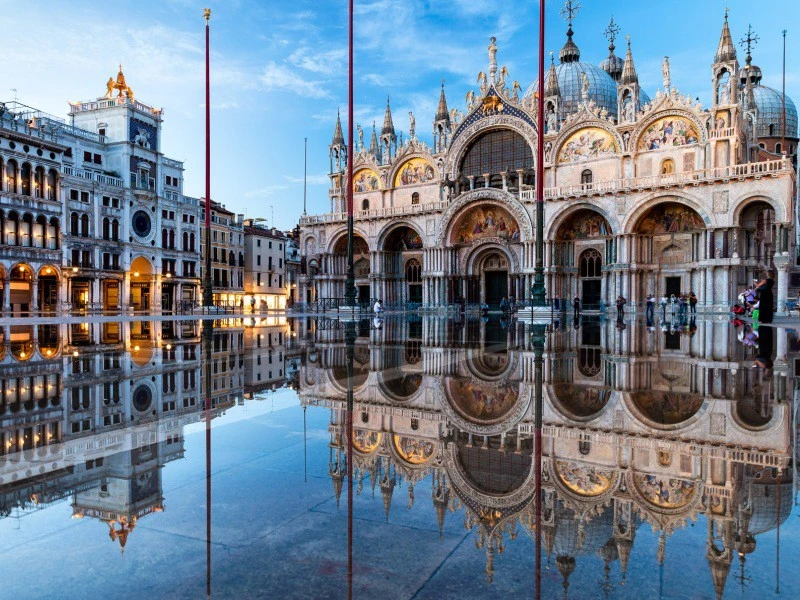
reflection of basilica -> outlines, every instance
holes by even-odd
[[[787,518],[792,506],[792,381],[787,375],[785,335],[779,335],[772,369],[752,369],[752,360],[726,323],[705,323],[683,333],[648,331],[643,327],[617,331],[611,323],[586,321],[576,330],[556,330],[548,334],[543,359],[543,403],[542,514],[538,524],[535,511],[534,419],[535,353],[524,325],[513,323],[508,330],[495,322],[430,320],[405,322],[387,321],[381,329],[360,328],[354,345],[352,429],[353,470],[357,494],[367,484],[380,493],[387,519],[398,487],[406,485],[409,508],[418,498],[421,481],[430,481],[433,507],[441,531],[448,513],[463,510],[465,528],[474,531],[477,547],[486,553],[486,576],[493,579],[495,561],[521,529],[533,537],[539,527],[545,552],[554,558],[565,587],[580,558],[597,555],[608,565],[618,560],[624,580],[639,527],[646,523],[658,536],[657,560],[663,565],[671,536],[699,517],[707,521],[707,542],[704,553],[716,592],[720,597],[736,554],[743,570],[747,555],[758,549],[757,536],[778,527]],[[330,472],[337,498],[346,487],[348,431],[346,351],[342,329],[326,326],[305,337],[306,351],[300,375],[300,393],[303,404],[330,408]]]
[[[706,30],[712,101],[707,109],[671,84],[669,63],[664,64],[664,86],[649,96],[640,85],[630,41],[624,59],[614,54],[617,29],[609,28],[609,56],[598,66],[582,57],[570,22],[566,42],[545,78],[545,131],[536,131],[535,82],[525,94],[498,63],[495,37],[490,42],[488,71],[479,73],[479,90],[468,92],[465,110],[449,109],[443,86],[433,124],[432,147],[417,138],[413,118],[408,138],[398,137],[388,102],[382,127],[365,143],[361,127],[354,155],[355,278],[360,299],[380,298],[388,304],[441,307],[459,302],[498,304],[503,296],[528,299],[534,270],[535,162],[544,161],[544,259],[549,297],[570,298],[579,295],[586,306],[612,302],[619,293],[638,304],[651,292],[657,295],[696,291],[701,309],[722,309],[759,270],[776,267],[779,307],[787,297],[790,241],[794,227],[794,160],[798,138],[796,107],[785,97],[786,118],[780,118],[784,95],[762,84],[762,70],[753,64],[750,44],[740,65],[726,13],[715,54],[716,31]],[[343,298],[346,267],[346,144],[339,119],[330,148],[330,213],[301,217],[301,250],[308,267],[299,281],[301,299]],[[538,135],[544,136],[544,157],[535,156]]]

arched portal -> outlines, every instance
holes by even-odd
[[[637,235],[632,260],[641,266],[636,287],[638,297],[643,297],[650,292],[658,296],[665,294],[678,296],[693,290],[700,284],[695,280],[699,275],[692,265],[699,260],[703,249],[702,235],[706,228],[703,218],[693,209],[680,203],[667,201],[655,205],[640,217],[633,230]],[[721,256],[724,249],[715,247],[715,252]]]
[[[362,304],[370,302],[370,257],[368,244],[364,238],[356,233],[353,238],[353,267],[357,296],[357,301]],[[347,235],[342,235],[336,243],[333,251],[334,259],[337,263],[335,272],[346,274],[347,270]],[[343,286],[337,297],[342,298],[344,295],[344,288]]]
[[[153,291],[152,286],[154,279],[154,275],[151,262],[146,258],[142,256],[138,256],[132,261],[130,271],[130,303],[135,310],[149,310],[151,305]]]
[[[10,299],[10,307],[12,311],[28,312],[32,307],[33,277],[33,271],[30,266],[22,264],[17,264],[11,269],[9,277],[10,281],[9,287]]]
[[[58,285],[59,279],[57,269],[51,265],[45,265],[39,270],[37,283],[38,289],[38,310],[52,312],[56,311],[58,307]]]
[[[604,263],[613,261],[614,247],[611,228],[606,218],[592,209],[584,208],[576,211],[570,215],[557,227],[553,252],[553,261],[555,269],[553,284],[553,295],[568,300],[579,296],[584,310],[598,310],[606,294],[604,276],[602,269]]]
[[[408,226],[404,225],[391,230],[382,245],[381,259],[382,274],[384,278],[383,288],[380,293],[383,301],[394,304],[405,304],[410,302],[418,304],[422,302],[422,259],[423,243],[421,237],[417,231]]]
[[[748,274],[746,281],[758,278],[762,270],[774,268],[773,259],[777,243],[777,231],[775,209],[767,202],[760,199],[749,204],[741,211],[738,221],[739,232],[735,250],[747,266]]]

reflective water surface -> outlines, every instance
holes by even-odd
[[[719,320],[657,322],[588,319],[543,325],[495,319],[393,318],[347,322],[327,318],[109,321],[0,326],[0,587],[2,598],[348,598],[642,598],[737,598],[797,596],[800,589],[796,463],[798,343],[795,331]]]

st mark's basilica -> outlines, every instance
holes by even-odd
[[[635,41],[628,36],[624,59],[615,54],[619,28],[612,22],[606,31],[610,54],[598,64],[583,61],[570,21],[564,46],[552,59],[545,80],[544,224],[546,287],[549,298],[581,298],[585,306],[601,306],[621,294],[636,305],[649,293],[659,295],[695,291],[701,310],[724,309],[753,276],[770,267],[776,271],[778,306],[782,308],[793,282],[795,157],[798,139],[798,117],[793,101],[762,83],[762,72],[754,60],[756,36],[748,29],[737,52],[726,13],[715,52],[709,42],[710,107],[702,107],[695,91],[679,90],[672,84],[669,57],[662,59],[662,88],[645,91],[640,85],[634,59]],[[415,116],[409,112],[409,136],[398,136],[388,100],[383,125],[370,131],[357,125],[353,183],[355,219],[354,272],[360,301],[379,298],[387,305],[437,309],[457,302],[498,304],[503,296],[522,301],[529,299],[535,263],[536,80],[525,90],[498,61],[498,45],[493,37],[488,48],[488,69],[477,76],[478,90],[467,92],[465,109],[449,108],[443,84],[434,121],[432,147],[417,138]],[[346,144],[339,119],[330,148],[330,213],[301,218],[301,248],[307,267],[299,282],[299,300],[307,302],[343,297],[346,271]]]

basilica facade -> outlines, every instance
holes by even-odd
[[[747,36],[745,65],[740,64],[726,16],[709,71],[713,105],[706,107],[671,84],[669,58],[662,60],[663,87],[649,95],[640,86],[629,38],[625,58],[615,56],[616,25],[608,27],[609,56],[598,65],[582,61],[570,22],[566,42],[545,76],[545,130],[536,131],[538,80],[525,91],[498,62],[495,38],[491,38],[488,71],[478,74],[478,90],[467,93],[465,109],[449,109],[443,85],[433,125],[432,146],[418,140],[413,113],[407,138],[398,137],[388,100],[382,128],[373,127],[368,144],[360,124],[354,150],[353,198],[355,215],[354,269],[359,300],[380,299],[389,306],[439,308],[460,302],[498,304],[504,296],[520,301],[529,300],[535,263],[535,186],[544,185],[544,260],[549,298],[581,298],[585,306],[601,307],[623,294],[632,303],[642,303],[649,292],[658,295],[695,291],[701,310],[726,309],[737,292],[766,269],[775,269],[780,309],[788,295],[794,259],[794,165],[798,139],[797,113],[793,101],[762,83],[762,71],[752,63],[752,35]],[[298,283],[298,300],[308,302],[344,297],[346,269],[347,147],[339,119],[331,145],[330,213],[302,217],[300,246],[307,266]],[[535,181],[535,161],[544,160],[544,182]],[[536,156],[537,136],[544,136],[544,157]]]

